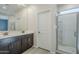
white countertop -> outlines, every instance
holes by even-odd
[[[19,31],[12,31],[7,33],[9,34],[7,35],[0,35],[0,39],[11,37],[16,36],[18,36],[28,34],[34,33],[30,31],[25,31],[27,32],[23,33]]]

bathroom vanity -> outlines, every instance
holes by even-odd
[[[33,46],[33,33],[24,33],[18,34],[20,33],[16,34],[9,34],[4,36],[0,36],[0,54],[18,54],[22,53]]]

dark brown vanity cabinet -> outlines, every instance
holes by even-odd
[[[22,38],[22,52],[23,52],[31,47],[32,47],[33,43],[33,34],[26,34],[28,35],[23,35]]]
[[[18,54],[22,53],[28,49],[33,46],[33,34],[25,34],[27,35],[23,35],[11,37],[0,39],[0,54]]]
[[[16,36],[14,40],[11,40],[11,42],[9,46],[10,53],[12,54],[16,54],[21,53],[21,39],[20,38],[22,37],[17,36],[17,38]]]
[[[21,42],[22,46],[22,49],[21,47],[22,51],[23,52],[29,48],[27,47],[28,45],[27,35],[24,35],[20,37],[23,38],[21,40],[22,44]]]
[[[6,38],[6,40],[4,39],[0,39],[0,54],[6,54],[10,53],[9,48],[9,46],[11,38]]]
[[[27,46],[28,44],[27,48],[28,48],[32,47],[33,43],[33,34],[28,34],[27,37],[27,43],[28,41]]]

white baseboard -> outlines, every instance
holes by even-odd
[[[39,47],[35,45],[33,47],[37,48]]]
[[[52,54],[56,54],[56,52],[54,51],[50,51],[52,50],[48,51]],[[37,48],[39,47],[35,45],[33,47]]]

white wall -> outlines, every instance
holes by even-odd
[[[37,39],[38,35],[37,37],[37,21],[38,21],[37,17],[37,13],[45,10],[50,10],[51,12],[51,16],[52,20],[51,18],[50,23],[51,24],[49,29],[51,29],[51,32],[49,31],[51,34],[51,42],[50,40],[51,46],[51,51],[54,52],[55,52],[56,46],[56,5],[30,5],[28,8],[28,30],[33,31],[35,35],[33,36],[35,36],[34,39],[34,44],[35,42],[34,46],[36,47],[38,42],[37,41],[38,37]]]

